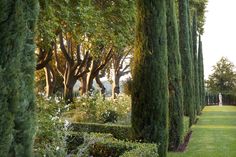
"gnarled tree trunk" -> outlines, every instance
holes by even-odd
[[[46,88],[45,86],[46,93],[46,97],[48,97],[52,96],[54,92],[55,82],[54,73],[50,65],[51,64],[47,64],[44,69],[45,73],[46,81]]]
[[[115,99],[117,98],[117,96],[120,92],[120,71],[116,71],[118,72],[114,73],[112,85],[112,98]]]
[[[95,81],[96,79],[96,82],[99,86],[101,89],[100,93],[103,97],[105,100],[105,95],[106,89],[102,82],[101,81],[99,76],[96,76]]]
[[[65,84],[64,82],[64,98],[67,104],[74,102],[73,101],[73,88],[76,82],[76,79],[71,78],[67,80]]]
[[[82,46],[78,45],[77,46],[76,52],[73,52],[71,48],[66,49],[64,42],[63,34],[61,31],[59,34],[60,47],[63,55],[65,59],[66,65],[63,69],[63,67],[60,67],[59,59],[58,57],[56,44],[55,47],[54,45],[55,49],[56,67],[59,74],[63,77],[64,81],[64,98],[66,103],[70,103],[73,102],[73,88],[77,80],[78,80],[88,73],[89,72],[87,64],[88,64],[89,60],[89,56],[88,51],[86,51],[83,57],[83,59],[81,59],[81,47]],[[70,39],[68,39],[68,47],[71,47],[72,45],[72,40]],[[73,57],[76,56],[76,58]]]

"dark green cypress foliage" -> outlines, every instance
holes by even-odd
[[[34,49],[35,51],[34,38],[36,21],[38,14],[39,6],[37,0],[28,0],[26,1],[21,1],[21,4],[24,11],[24,21],[25,25],[24,29],[25,33],[24,48],[21,54],[20,63],[21,61],[20,89],[19,87],[20,93],[20,100],[15,117],[15,126],[14,141],[12,144],[12,152],[14,156],[21,157],[32,157],[33,142],[33,138],[35,131],[35,104],[34,99],[35,101],[34,90],[34,80],[35,62],[35,58]]]
[[[132,120],[133,134],[135,138],[148,142],[154,142],[160,144],[158,151],[161,157],[167,157],[168,135],[168,71],[167,44],[166,21],[166,7],[165,0],[137,0],[137,17],[136,40],[135,46],[133,74],[132,107]]]
[[[169,121],[170,119],[169,126],[169,149],[172,150],[176,150],[181,142],[183,138],[183,115],[184,117],[183,108],[183,97],[182,80],[182,76],[181,61],[179,49],[179,37],[177,21],[175,0],[168,0],[166,1],[167,11],[167,34],[168,56],[168,67],[169,89]]]
[[[195,82],[195,102],[196,106],[195,109],[197,114],[199,115],[201,111],[200,107],[200,103],[199,86],[199,79],[198,62],[197,45],[197,13],[195,10],[193,18],[192,31],[193,47],[193,56],[194,70],[195,78],[194,76]]]
[[[194,122],[195,118],[194,109],[194,103],[193,86],[193,82],[194,78],[193,77],[193,73],[192,69],[193,69],[192,59],[190,43],[191,39],[190,38],[189,20],[188,11],[188,0],[179,0],[179,19],[180,31],[179,35],[180,51],[181,56],[182,74],[183,93],[184,114],[190,117],[190,124],[191,126]]]
[[[204,76],[204,64],[203,59],[202,44],[201,37],[199,34],[199,42],[198,46],[199,44],[198,51],[198,64],[199,70],[198,68],[199,74],[199,83],[200,99],[201,109],[203,109],[205,105],[205,91]]]
[[[192,36],[193,38],[192,31],[192,22],[190,10],[189,0],[187,2],[188,14],[189,30],[189,40],[190,48],[190,52],[192,68],[191,71],[192,71],[191,75],[192,73],[192,86],[193,102],[191,106],[190,105],[192,112],[192,116],[190,116],[190,120],[191,120],[190,124],[193,124],[195,122],[196,118],[196,99],[197,99],[196,95],[195,78],[195,69],[194,71],[195,67],[194,61],[193,48],[193,40]]]
[[[18,89],[19,89],[20,57],[20,53],[22,52],[24,44],[23,39],[24,41],[24,34],[22,33],[24,30],[23,24],[20,22],[23,18],[22,9],[17,7],[17,3],[12,0],[0,0],[0,31],[1,29],[0,38],[0,97],[0,157],[8,157],[10,147],[13,140],[13,136],[14,120],[16,111],[16,107],[19,103],[19,96],[18,98],[19,93]]]
[[[33,6],[37,6],[37,0],[0,0],[0,30],[2,31],[0,35],[0,88],[4,90],[0,90],[0,110],[1,114],[0,123],[0,151],[1,157],[9,157],[13,156],[22,157],[30,157],[32,150],[33,133],[32,129],[35,124],[31,119],[34,118],[32,112],[34,108],[32,98],[34,94],[33,90],[34,70],[34,54],[33,33],[38,10]]]

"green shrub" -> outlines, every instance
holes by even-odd
[[[120,157],[118,156],[127,157],[156,157],[158,156],[157,149],[158,149],[157,145],[153,144],[140,143],[134,142],[127,142],[113,138],[110,134],[93,134],[95,133],[89,134],[85,133],[83,137],[84,138],[84,142],[83,144],[79,146],[78,150],[77,155],[81,157],[93,156],[98,157]],[[81,137],[81,134],[77,135]]]
[[[110,123],[108,122],[113,123],[117,122],[118,114],[116,111],[110,110],[105,111],[107,112],[102,113],[101,118],[103,119],[100,119],[104,122],[102,123]]]
[[[108,133],[112,134],[115,138],[124,140],[127,139],[132,139],[131,125],[119,125],[107,124],[89,123],[73,123],[69,126],[71,127],[70,130],[76,132],[86,132],[90,133],[91,132],[104,133]]]
[[[130,150],[132,151],[127,151],[122,155],[120,156],[123,157],[158,157],[157,146],[153,144],[152,145],[148,144],[142,144],[138,145],[135,149]]]
[[[68,131],[67,120],[64,126],[61,122],[65,121],[62,117],[62,113],[67,109],[64,103],[63,103],[56,99],[46,99],[42,97],[38,97],[36,102],[37,104],[37,127],[35,140],[34,145],[34,152],[36,157],[42,157],[40,156],[51,157],[62,157],[66,156],[67,153],[66,144],[67,135],[69,130]]]
[[[37,103],[37,117],[38,125],[37,132],[35,140],[34,148],[34,152],[36,157],[40,156],[53,157],[63,157],[67,155],[74,157],[81,156],[87,157],[92,155],[97,157],[102,156],[102,157],[111,156],[135,157],[140,155],[145,157],[152,156],[158,156],[152,154],[157,151],[156,145],[150,144],[146,144],[148,145],[138,143],[126,142],[112,138],[114,137],[125,140],[132,139],[131,132],[131,125],[120,125],[85,123],[73,123],[68,127],[63,117],[63,113],[69,109],[67,105],[57,100],[53,99],[46,99],[38,96]],[[85,132],[101,132],[107,134],[90,133],[92,134],[84,133]]]
[[[104,123],[104,116],[110,111],[112,111],[112,116],[116,119],[111,120],[112,117],[106,117],[110,120],[106,121],[105,119],[105,122],[115,122],[119,124],[130,124],[131,101],[129,96],[125,95],[119,95],[115,100],[108,98],[104,99],[103,97],[99,95],[95,95],[95,96],[88,97],[86,96],[78,98],[72,106],[74,108],[63,115],[72,121],[73,122],[81,122]]]

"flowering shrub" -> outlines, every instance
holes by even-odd
[[[63,100],[58,97],[49,98],[45,98],[43,93],[40,93],[37,98],[37,128],[34,147],[35,156],[50,157],[64,157],[68,154],[67,146],[68,138],[71,132],[70,127],[71,122],[79,121],[88,122],[102,122],[100,123],[109,122],[115,122],[121,124],[130,124],[130,97],[123,95],[119,96],[116,100],[110,99],[108,98],[104,100],[102,96],[96,95],[89,97],[81,97],[76,100],[74,104],[70,104],[66,105]]]
[[[65,116],[71,120],[73,122],[96,122],[100,123],[109,122],[114,122],[120,124],[130,124],[130,122],[131,100],[129,96],[125,95],[120,95],[115,99],[107,98],[104,100],[103,96],[97,95],[95,95],[91,97],[79,97],[76,101],[72,106],[73,109],[66,113]]]
[[[67,153],[66,150],[66,139],[68,132],[68,128],[70,124],[66,119],[62,118],[62,114],[69,109],[69,106],[65,106],[59,98],[48,98],[46,99],[41,96],[38,96],[37,101],[37,127],[35,141],[34,148],[35,156],[50,157],[65,157]]]

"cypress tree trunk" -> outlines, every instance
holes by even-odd
[[[198,64],[199,70],[198,68],[199,72],[199,87],[201,102],[200,101],[201,105],[201,109],[203,109],[205,105],[205,91],[204,76],[204,64],[203,60],[202,45],[201,37],[199,34],[199,40],[198,55]]]
[[[148,142],[154,142],[160,145],[158,149],[160,157],[166,157],[167,153],[168,139],[168,74],[167,42],[166,25],[166,7],[165,0],[137,0],[137,12],[138,10],[137,18],[136,39],[134,56],[133,79],[132,102],[132,114],[131,119],[134,137],[137,139]]]
[[[194,77],[195,85],[195,102],[196,106],[195,109],[197,114],[199,115],[201,111],[200,107],[200,103],[199,88],[199,76],[198,72],[199,74],[198,66],[197,45],[197,13],[195,10],[193,18],[192,32],[193,46],[193,58],[194,67],[195,79]]]
[[[194,122],[195,118],[194,109],[194,104],[193,85],[193,73],[192,68],[193,70],[190,42],[190,38],[189,34],[190,30],[189,30],[188,5],[188,0],[179,0],[179,17],[180,31],[179,37],[180,49],[181,57],[182,73],[183,93],[183,97],[184,111],[185,115],[190,117],[190,124],[191,126]]]
[[[170,119],[169,126],[169,149],[172,150],[176,150],[181,142],[182,142],[183,136],[183,115],[184,117],[183,108],[183,98],[182,77],[181,60],[180,56],[179,47],[179,38],[177,22],[175,0],[168,0],[166,1],[167,11],[167,29],[168,57],[168,61],[169,93],[169,121]]]
[[[0,87],[3,87],[0,93],[1,110],[0,108],[1,116],[0,125],[0,152],[2,157],[9,157],[13,156],[22,157],[32,157],[33,137],[35,129],[34,124],[35,124],[34,117],[35,108],[34,97],[34,73],[35,69],[34,48],[34,31],[36,20],[38,13],[38,0],[29,0],[25,1],[19,0],[16,1],[10,0],[5,1],[1,0],[0,11],[1,9],[0,27],[2,31],[0,38],[1,42],[0,65],[1,73],[0,77],[1,81]]]

